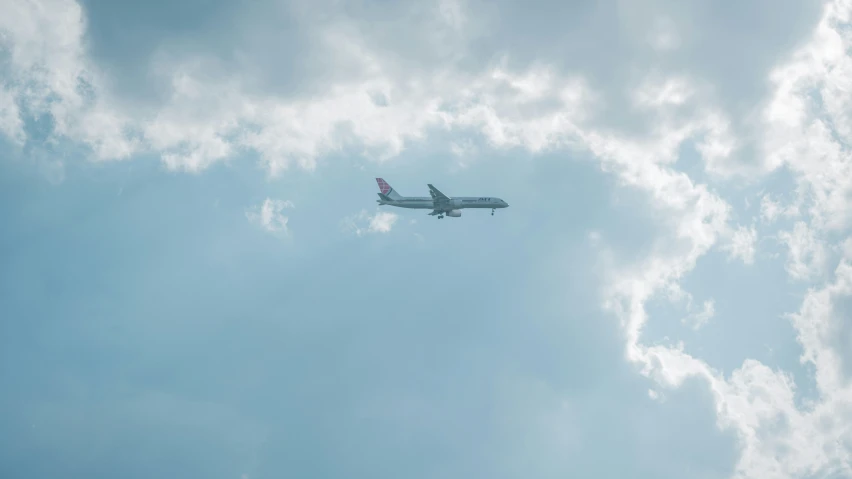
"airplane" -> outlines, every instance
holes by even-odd
[[[441,192],[431,184],[427,184],[431,197],[408,197],[400,195],[383,178],[376,178],[380,190],[378,204],[413,209],[431,209],[430,216],[436,216],[441,220],[445,215],[451,217],[461,217],[461,209],[472,208],[482,209],[490,207],[492,216],[497,208],[505,208],[509,206],[504,200],[494,197],[459,197],[451,198]]]

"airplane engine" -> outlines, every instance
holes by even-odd
[[[463,213],[459,210],[457,208],[446,213],[446,216],[453,217],[460,217],[462,214]]]

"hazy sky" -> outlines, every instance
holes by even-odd
[[[842,479],[852,477],[852,301],[852,1],[754,0],[553,0],[253,1],[0,0],[0,477],[37,479],[500,478]],[[439,220],[421,211],[376,207],[377,176],[405,195],[427,196],[430,182],[449,195],[502,197],[512,207]]]

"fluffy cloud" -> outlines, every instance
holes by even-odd
[[[702,308],[699,312],[690,314],[684,321],[688,323],[691,323],[694,329],[699,329],[707,324],[712,319],[715,314],[715,302],[712,300],[703,301]]]
[[[794,54],[792,61],[773,71],[771,77],[776,89],[762,116],[765,128],[761,143],[766,168],[771,170],[785,166],[795,174],[798,185],[798,202],[805,204],[815,226],[836,230],[849,226],[850,215],[848,198],[852,192],[852,165],[846,140],[852,133],[850,110],[852,79],[852,58],[847,54],[851,36],[845,25],[849,23],[850,5],[848,1],[834,1],[828,3],[823,17],[809,43]]]
[[[271,233],[289,234],[288,222],[289,218],[281,213],[286,208],[294,208],[293,202],[268,198],[267,197],[261,205],[257,206],[246,212],[247,218],[253,223],[258,225],[263,229]]]
[[[357,214],[346,217],[341,223],[342,229],[346,232],[361,236],[374,233],[389,233],[398,219],[398,215],[390,212],[377,212],[371,216],[366,210],[362,210]]]
[[[748,227],[740,226],[733,232],[730,243],[725,246],[732,258],[739,258],[746,264],[752,264],[754,261],[757,238],[757,234],[756,230],[753,226],[749,228]]]
[[[23,124],[18,107],[12,94],[5,88],[0,91],[0,131],[8,138],[17,144],[23,144],[25,137],[25,133],[23,128]]]
[[[773,200],[771,195],[766,194],[761,197],[760,208],[762,220],[767,223],[771,223],[780,218],[785,217],[789,218],[798,216],[799,212],[797,207],[794,203],[785,207],[778,202]]]
[[[80,142],[92,148],[97,158],[126,158],[137,150],[137,141],[128,131],[129,119],[111,102],[104,77],[90,61],[84,47],[85,22],[81,6],[74,1],[62,0],[26,1],[4,0],[0,5],[4,13],[0,22],[0,45],[6,61],[4,91],[0,96],[3,132],[9,134],[19,142],[23,141],[22,127],[23,115],[35,119],[47,114],[52,119],[54,139],[65,138]]]
[[[779,233],[779,240],[788,247],[788,260],[786,266],[787,271],[792,278],[803,280],[814,279],[821,276],[826,262],[826,252],[821,240],[817,238],[815,233],[806,222],[798,221],[792,231],[783,231]]]
[[[151,70],[167,80],[169,93],[165,104],[139,110],[111,99],[107,81],[86,56],[84,46],[85,23],[80,7],[72,0],[44,0],[49,3],[13,2],[15,15],[6,16],[5,29],[16,84],[34,84],[38,88],[14,89],[14,96],[32,108],[50,113],[55,119],[54,138],[71,138],[92,147],[97,159],[124,158],[134,153],[151,152],[158,154],[169,168],[198,172],[243,150],[255,151],[273,175],[295,165],[312,168],[321,156],[349,147],[381,160],[400,154],[408,141],[417,141],[433,129],[453,128],[480,132],[496,147],[524,146],[534,151],[575,144],[590,146],[598,154],[613,139],[601,131],[578,130],[580,121],[592,119],[592,106],[605,113],[615,105],[601,103],[602,97],[590,88],[585,78],[542,63],[519,69],[509,65],[509,56],[470,69],[466,61],[473,57],[453,57],[450,52],[468,52],[480,33],[506,19],[485,15],[473,25],[462,2],[440,2],[435,8],[436,20],[402,36],[432,47],[418,52],[427,57],[403,60],[388,47],[387,36],[401,32],[384,24],[367,34],[353,20],[334,15],[321,22],[315,9],[291,5],[281,14],[316,23],[316,31],[305,40],[311,53],[336,63],[336,69],[346,74],[323,82],[324,89],[307,99],[266,93],[255,88],[256,79],[246,74],[230,74],[226,64],[203,55],[162,54],[151,58]],[[655,74],[640,80],[643,86],[635,95],[638,109],[665,107],[664,122],[657,127],[656,137],[668,138],[660,151],[630,142],[634,153],[662,157],[657,161],[673,161],[675,152],[670,149],[691,135],[705,135],[697,147],[711,157],[723,157],[733,146],[724,113],[705,106],[691,112],[680,109],[687,97],[708,93],[689,82],[689,76],[664,77]],[[373,13],[355,9],[355,19],[365,20]],[[434,69],[425,75],[422,68]]]
[[[612,294],[615,309],[634,334],[629,337],[628,350],[630,357],[643,365],[646,374],[669,386],[678,386],[689,376],[703,377],[714,390],[720,426],[736,430],[742,442],[742,454],[736,472],[736,478],[836,477],[852,474],[852,447],[848,415],[852,407],[852,394],[839,375],[840,360],[832,336],[844,320],[832,312],[834,299],[850,294],[849,256],[843,257],[834,273],[834,280],[807,293],[800,311],[789,316],[804,352],[801,360],[814,367],[819,397],[800,407],[792,376],[749,359],[728,378],[707,363],[685,352],[682,347],[645,346],[638,338],[637,329],[648,320],[644,304],[654,291],[660,291],[694,265],[694,254],[656,255],[645,261],[637,273],[620,279]],[[850,2],[830,2],[812,40],[793,56],[793,61],[771,75],[776,87],[762,115],[766,122],[761,134],[766,173],[784,165],[792,171],[798,186],[795,203],[782,207],[764,195],[761,209],[764,220],[770,222],[781,216],[798,216],[798,204],[807,205],[808,219],[797,222],[791,232],[780,232],[778,236],[789,248],[788,272],[792,278],[820,282],[827,255],[821,239],[825,232],[847,232],[849,156],[845,146],[848,137],[844,106],[849,99],[841,86],[849,79],[835,76],[846,68],[850,38],[844,25],[849,22]],[[707,229],[707,234],[687,236],[694,248],[712,243],[723,228]],[[753,243],[751,232],[737,232],[731,250],[743,250],[733,245]]]

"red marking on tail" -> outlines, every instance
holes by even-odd
[[[376,178],[379,187],[382,194],[386,195],[391,189],[390,185],[383,179],[381,178]]]

